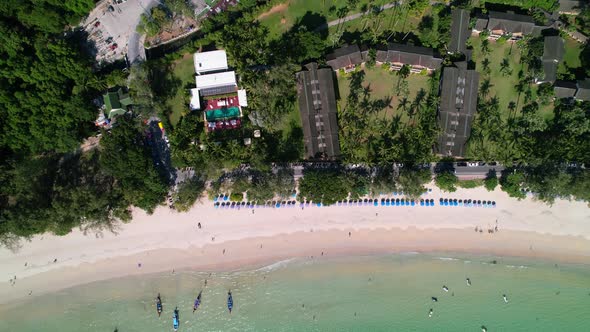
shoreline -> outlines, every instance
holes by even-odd
[[[557,201],[552,207],[531,200],[517,201],[498,191],[489,193],[483,189],[460,190],[452,194],[436,192],[433,188],[433,193],[426,196],[436,200],[440,197],[471,197],[496,200],[499,208],[424,207],[342,207],[259,209],[253,213],[248,208],[239,211],[215,210],[210,203],[197,205],[187,213],[177,213],[165,208],[158,208],[152,216],[134,210],[134,221],[120,226],[116,233],[85,234],[77,230],[63,237],[50,235],[36,236],[15,254],[4,248],[0,249],[0,261],[2,280],[0,284],[0,303],[30,299],[29,292],[34,291],[31,297],[98,281],[135,275],[186,270],[213,271],[231,271],[264,266],[286,259],[320,257],[323,251],[326,257],[343,256],[356,256],[410,252],[429,253],[460,253],[491,256],[531,258],[555,262],[590,264],[590,209],[582,202]],[[497,218],[499,227],[499,232],[489,234],[486,229],[493,229]],[[485,229],[483,233],[473,231],[476,226]],[[14,286],[8,281],[17,275],[17,280]],[[203,224],[202,230],[197,228],[197,221]]]

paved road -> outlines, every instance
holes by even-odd
[[[372,10],[367,10],[369,11],[349,15],[341,19],[334,20],[322,25],[317,27],[315,31],[320,31],[339,24],[357,19],[372,12]],[[404,3],[404,1],[400,0],[400,1],[388,3],[380,7],[381,11],[388,9],[393,8]],[[430,3],[432,5],[440,3],[445,3],[438,0],[431,0]]]
[[[467,167],[455,167],[455,174],[459,177],[485,177],[490,170],[495,170],[498,177],[505,168],[502,166],[496,165],[498,166],[485,166]]]
[[[315,31],[319,31],[324,30],[330,27],[338,25],[338,24],[354,20],[371,13],[371,10],[367,10],[369,11],[349,15],[341,19],[331,21],[318,27],[317,27]],[[402,1],[398,2],[394,2],[386,4],[381,7],[381,10],[392,8],[400,4],[402,4]]]
[[[177,171],[176,169],[172,167],[170,156],[170,149],[165,132],[161,131],[158,125],[160,121],[156,116],[149,119],[148,130],[148,143],[152,149],[152,156],[154,163],[160,174],[166,178],[171,183],[175,183]]]
[[[136,27],[140,22],[140,18],[139,16],[133,25],[132,24],[133,29],[130,33],[128,42],[127,43],[128,50],[127,51],[127,59],[130,65],[138,61],[144,61],[146,58],[145,50],[142,44],[144,39],[136,31]],[[136,3],[140,6],[144,13],[149,14],[151,8],[161,3],[157,0],[141,0]]]

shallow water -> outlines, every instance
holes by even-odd
[[[402,255],[294,260],[251,271],[212,274],[187,271],[125,278],[94,283],[38,297],[16,305],[0,307],[0,331],[114,331],[172,331],[171,314],[176,305],[180,311],[180,331],[481,331],[482,324],[490,331],[590,331],[590,266],[556,265],[552,263],[503,258],[454,256],[448,255],[400,254]],[[159,319],[156,313],[154,299],[158,292],[162,295],[164,311]],[[234,299],[234,312],[229,314],[226,307],[226,292],[231,289]],[[199,290],[203,290],[202,305],[193,315],[192,304]],[[467,286],[466,277],[471,279],[473,285]],[[507,294],[509,302],[504,302],[502,294]],[[443,284],[449,288],[449,292],[442,291]],[[433,315],[430,319],[427,314],[432,307]],[[432,295],[439,299],[436,303],[431,300]]]

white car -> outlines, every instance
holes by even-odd
[[[469,167],[477,167],[478,165],[478,163],[476,162],[468,162],[467,165]]]

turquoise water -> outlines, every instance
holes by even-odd
[[[566,265],[501,258],[405,254],[369,257],[307,259],[280,263],[259,270],[209,274],[190,271],[125,278],[94,283],[38,297],[10,307],[0,307],[0,331],[114,331],[172,331],[172,311],[176,305],[180,311],[180,331],[481,331],[482,324],[490,331],[590,331],[590,267]],[[164,311],[158,319],[153,299],[159,291],[162,296]],[[226,293],[230,288],[233,294],[235,306],[232,315],[226,311]],[[193,299],[203,289],[203,304],[196,313],[192,313]],[[471,279],[473,285],[467,286],[466,277]],[[430,319],[427,314],[432,307],[434,312]],[[509,302],[504,304],[503,294],[507,295]],[[442,285],[449,287],[449,292],[443,292]],[[439,302],[432,302],[431,296],[437,297]]]

